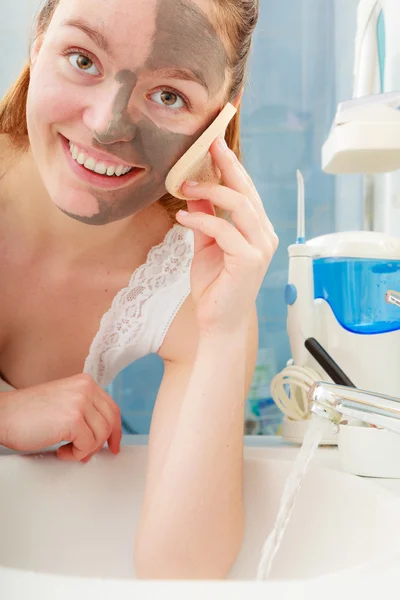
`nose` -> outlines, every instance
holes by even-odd
[[[102,144],[111,144],[119,142],[129,142],[134,140],[136,136],[137,127],[131,120],[128,114],[126,112],[120,115],[115,115],[113,119],[108,124],[104,132],[94,130],[94,134],[98,142]]]
[[[137,127],[128,110],[129,102],[136,83],[136,81],[132,79],[122,82],[117,77],[118,88],[111,93],[109,89],[105,91],[105,97],[101,98],[97,96],[96,103],[92,108],[92,122],[88,124],[99,142],[103,144],[111,144],[119,142],[129,142],[136,138]],[[113,100],[110,103],[110,94]]]

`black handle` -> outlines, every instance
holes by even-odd
[[[305,340],[305,347],[329,376],[335,384],[354,388],[356,387],[333,359],[315,338],[309,338]]]

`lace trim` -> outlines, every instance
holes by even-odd
[[[106,373],[107,353],[115,349],[123,350],[138,340],[143,324],[143,310],[149,299],[159,290],[177,281],[190,267],[193,255],[193,245],[188,237],[188,230],[177,223],[170,229],[162,242],[150,250],[146,262],[135,270],[127,287],[120,290],[114,298],[111,307],[102,317],[99,329],[91,345],[88,356],[85,362],[84,372],[89,373],[100,386]]]

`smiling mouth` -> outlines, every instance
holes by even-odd
[[[82,179],[92,186],[110,190],[125,187],[138,178],[140,178],[147,172],[146,168],[113,162],[103,158],[98,159],[99,153],[94,152],[92,156],[90,150],[86,150],[80,147],[60,134],[63,148],[66,153],[73,171]]]
[[[131,172],[135,167],[119,164],[115,164],[105,161],[98,161],[85,151],[78,146],[69,141],[70,154],[75,161],[86,169],[100,175],[104,175],[108,177],[121,177]]]
[[[134,167],[129,167],[125,165],[110,164],[106,161],[98,161],[77,146],[71,142],[69,142],[69,148],[72,158],[79,164],[89,171],[93,171],[99,175],[105,175],[108,177],[121,177],[131,172]]]

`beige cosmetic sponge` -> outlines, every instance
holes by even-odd
[[[165,184],[168,192],[175,197],[184,200],[188,199],[182,193],[181,187],[185,180],[192,180],[200,182],[219,182],[221,177],[221,173],[214,163],[209,152],[210,147],[216,138],[220,136],[224,137],[228,126],[237,111],[237,110],[232,104],[228,103],[208,128],[172,168],[167,176]]]

